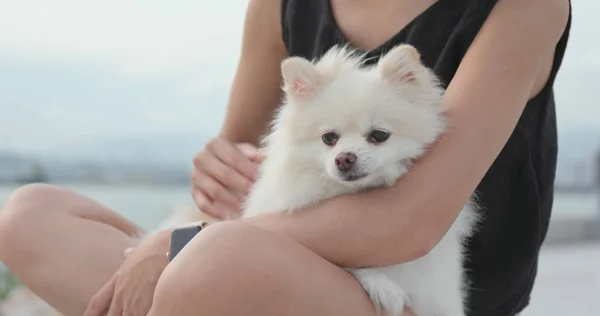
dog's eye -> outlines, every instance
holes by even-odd
[[[368,136],[368,141],[371,143],[375,143],[375,144],[384,142],[389,138],[390,134],[387,132],[380,130],[373,130]]]
[[[337,142],[340,136],[333,132],[327,132],[322,135],[322,140],[326,145],[330,146],[334,146]]]

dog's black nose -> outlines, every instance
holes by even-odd
[[[353,166],[357,159],[356,155],[353,153],[347,152],[349,153],[342,153],[338,154],[335,158],[335,163],[339,171],[345,172],[349,171]]]

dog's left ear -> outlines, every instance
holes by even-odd
[[[314,64],[304,58],[298,57],[291,57],[284,60],[281,65],[282,76],[283,78],[283,90],[289,95],[296,97],[308,96],[315,92],[322,79],[321,75],[318,72]]]
[[[378,64],[380,68],[383,78],[390,80],[397,83],[409,83],[418,81],[419,75],[423,70],[423,65],[421,64],[420,55],[414,46],[406,44],[402,44],[397,46],[389,51],[387,54],[382,57]]]

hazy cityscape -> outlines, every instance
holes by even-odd
[[[94,142],[89,140],[84,146],[76,144],[42,152],[33,152],[26,153],[13,151],[0,147],[0,183],[55,182],[74,182],[78,183],[113,184],[141,183],[159,185],[188,183],[194,154],[201,149],[208,136],[181,133],[177,134],[154,135],[146,138],[118,138]],[[600,127],[598,130],[588,129],[566,131],[560,135],[558,165],[556,185],[559,190],[590,190],[595,186],[596,164],[600,139]]]

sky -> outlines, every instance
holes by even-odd
[[[124,1],[34,0],[0,1],[0,149],[28,152],[41,152],[73,143],[93,143],[121,137],[160,137],[164,135],[196,135],[203,139],[218,132],[223,118],[232,78],[238,61],[243,23],[247,1],[198,1],[186,0],[172,1],[138,0]],[[595,93],[600,72],[600,38],[596,33],[600,26],[596,15],[600,10],[600,2],[589,0],[573,0],[574,20],[568,52],[556,84],[559,124],[562,131],[600,126],[600,110]]]
[[[217,132],[223,117],[228,91],[238,60],[246,1],[130,1],[20,0],[16,1],[0,1],[0,149],[8,147],[14,150],[37,150],[77,141],[88,141],[121,135],[148,135],[185,132],[203,134],[213,134]]]

